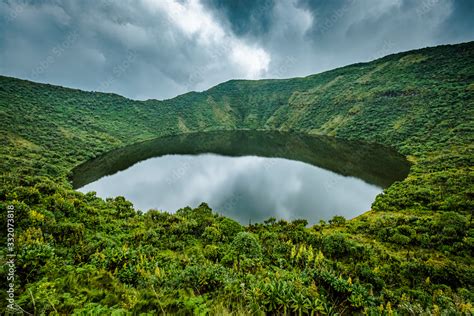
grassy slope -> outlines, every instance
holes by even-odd
[[[111,148],[166,134],[195,131],[236,128],[298,130],[310,133],[361,139],[393,146],[405,154],[419,156],[448,147],[462,149],[471,132],[472,120],[473,68],[473,43],[468,43],[455,46],[445,46],[414,51],[385,57],[374,62],[349,66],[309,77],[283,80],[240,81],[234,80],[221,84],[202,93],[193,92],[165,101],[134,101],[112,94],[92,93],[33,83],[0,76],[0,87],[2,111],[2,129],[10,133],[8,139],[21,145],[22,138],[38,146],[50,146],[42,150],[51,150],[60,155],[67,154],[69,149],[81,154],[76,160],[81,161],[92,155]],[[66,143],[73,144],[65,152]]]
[[[200,93],[189,93],[169,100],[140,102],[109,94],[85,92],[0,76],[0,130],[3,135],[0,153],[2,161],[2,201],[15,199],[8,193],[17,185],[34,185],[38,176],[59,180],[62,188],[69,189],[66,178],[72,167],[109,150],[159,136],[186,132],[231,129],[264,129],[295,130],[311,134],[321,134],[380,143],[394,147],[415,163],[407,179],[390,187],[373,205],[373,211],[341,227],[318,228],[327,236],[340,232],[351,232],[346,238],[364,245],[372,245],[385,254],[401,261],[413,251],[415,263],[421,260],[417,254],[429,257],[422,260],[424,269],[456,269],[446,280],[439,278],[438,283],[471,288],[469,279],[472,274],[472,226],[466,226],[472,215],[473,180],[474,56],[474,42],[459,45],[430,48],[388,56],[370,63],[357,64],[304,78],[251,81],[232,80]],[[451,239],[432,230],[443,230],[438,223],[449,210],[461,215],[464,229]],[[390,272],[385,271],[385,282],[395,288],[402,286],[395,280],[388,281]],[[409,227],[408,231],[396,230],[401,226]],[[428,242],[421,240],[420,235],[427,235]],[[260,235],[259,228],[250,228]]]

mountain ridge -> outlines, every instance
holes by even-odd
[[[246,82],[269,81],[283,81],[297,79],[304,79],[341,69],[354,66],[361,66],[372,63],[377,61],[381,61],[387,58],[409,54],[420,51],[421,52],[439,48],[454,47],[462,45],[468,45],[473,43],[473,41],[468,41],[454,44],[442,44],[434,46],[430,46],[404,51],[393,53],[364,62],[359,62],[346,65],[327,70],[318,73],[308,74],[310,75],[282,78],[249,79],[230,79],[217,84],[207,89],[200,91],[191,90],[167,99],[150,98],[141,100],[124,96],[117,92],[105,92],[83,89],[55,84],[34,81],[34,80],[0,74],[0,77],[28,82],[36,84],[62,88],[84,92],[107,94],[119,96],[134,101],[164,101],[171,100],[177,97],[192,93],[203,93],[222,85],[235,81],[239,82],[242,81]]]

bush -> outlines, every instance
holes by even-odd
[[[261,246],[259,242],[256,237],[252,233],[244,232],[239,232],[236,236],[232,242],[231,247],[232,252],[239,258],[241,257],[250,258],[260,258],[262,255],[262,251]]]
[[[389,241],[393,243],[395,243],[401,245],[408,245],[411,241],[410,237],[408,237],[399,233],[395,233],[394,235],[389,238]]]

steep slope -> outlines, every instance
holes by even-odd
[[[463,140],[472,126],[472,114],[473,74],[473,42],[454,46],[444,46],[413,51],[389,56],[370,63],[353,65],[309,77],[283,80],[240,81],[234,80],[221,84],[202,93],[193,92],[165,101],[150,100],[143,102],[133,101],[113,94],[91,93],[47,85],[38,84],[0,76],[0,87],[2,111],[2,130],[12,133],[9,137],[13,143],[15,136],[31,138],[26,140],[41,146],[40,136],[59,154],[62,149],[54,146],[62,139],[72,138],[85,142],[78,147],[87,147],[88,143],[107,144],[105,149],[161,135],[196,131],[222,129],[267,129],[296,130],[312,133],[368,140],[396,147],[404,153],[414,154],[413,147],[423,146],[422,151],[426,151],[428,145],[438,149],[449,141],[450,145],[462,146]],[[81,134],[93,135],[98,141],[81,139]],[[410,152],[404,148],[407,144],[411,148]]]
[[[17,208],[19,302],[24,309],[47,312],[58,309],[63,313],[95,308],[106,313],[120,308],[137,312],[155,310],[174,312],[210,308],[214,311],[281,312],[291,307],[296,311],[356,312],[366,309],[390,312],[393,306],[403,312],[447,310],[472,311],[472,257],[474,234],[472,223],[473,198],[474,76],[474,42],[417,50],[388,56],[369,63],[356,64],[303,78],[252,81],[232,80],[200,93],[193,92],[168,100],[133,101],[116,95],[75,90],[0,76],[1,176],[0,198],[3,210],[10,204]],[[160,136],[203,131],[238,129],[297,131],[379,143],[393,147],[414,163],[408,178],[393,185],[377,198],[370,212],[348,223],[336,218],[331,225],[319,225],[307,230],[301,222],[275,222],[243,228],[213,214],[205,205],[195,210],[185,209],[174,215],[152,212],[145,215],[136,213],[129,203],[119,198],[106,201],[72,191],[67,176],[73,167],[107,151]],[[247,254],[248,260],[241,264],[240,257],[225,257],[225,253],[239,249],[239,242],[255,245],[256,252]],[[72,303],[65,294],[81,297],[79,303]],[[36,305],[32,305],[27,287],[34,293]],[[272,288],[285,286],[287,290],[274,292]],[[294,296],[275,299],[282,292]],[[242,229],[255,235],[237,234]],[[300,301],[311,300],[310,308]],[[87,281],[77,275],[88,274]]]

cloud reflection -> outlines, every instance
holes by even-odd
[[[313,223],[339,215],[351,218],[369,209],[376,196],[382,189],[353,177],[345,177],[324,169],[301,162],[279,158],[266,158],[254,156],[230,157],[212,154],[199,155],[167,155],[143,161],[113,175],[104,177],[79,189],[80,192],[96,191],[103,198],[123,195],[141,210],[156,209],[172,212],[186,206],[196,207],[202,202],[206,202],[217,212],[235,219],[244,224],[250,222],[260,222],[272,216],[288,220],[304,218]]]

